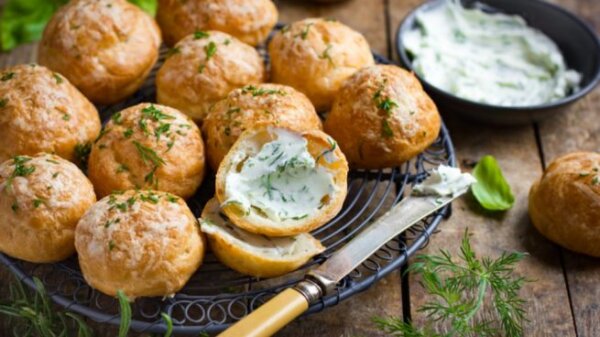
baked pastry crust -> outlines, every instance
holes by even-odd
[[[555,159],[548,167],[541,178],[532,185],[529,195],[529,214],[533,224],[545,237],[558,244],[573,251],[593,256],[600,257],[600,209],[600,154],[593,152],[575,152]]]
[[[63,75],[94,103],[103,104],[115,103],[132,94],[141,86],[157,60],[161,39],[160,30],[152,18],[136,6],[129,3],[125,0],[73,0],[58,10],[46,26],[40,45],[38,55],[38,62]]]
[[[186,36],[200,30],[215,30],[227,33],[250,45],[256,46],[265,40],[277,21],[278,15],[277,9],[271,0],[190,0],[186,1],[174,0],[158,0],[157,20],[164,35],[165,42],[171,46],[178,42]]]
[[[183,199],[167,193],[155,191],[135,191],[131,190],[120,194],[113,194],[100,200],[89,209],[78,223],[75,238],[75,244],[79,259],[79,263],[85,280],[93,287],[108,295],[115,296],[118,290],[122,290],[130,300],[143,296],[169,296],[181,289],[201,264],[204,254],[204,244],[197,221]]]
[[[177,44],[158,72],[156,80],[157,96],[158,102],[178,109],[191,117],[197,122],[201,122],[208,112],[211,105],[226,97],[230,91],[248,84],[257,84],[263,82],[265,78],[265,71],[263,59],[254,48],[225,33],[214,31],[207,31],[187,36]]]
[[[116,113],[106,125],[101,135],[92,147],[88,164],[88,175],[94,186],[99,197],[105,196],[116,190],[125,190],[138,188],[159,190],[169,192],[185,198],[191,197],[203,180],[205,168],[204,146],[199,129],[190,118],[175,109],[164,106],[147,103],[142,103]]]
[[[202,213],[201,224],[201,229],[206,236],[212,251],[221,262],[231,268],[243,274],[264,278],[280,276],[295,270],[303,265],[314,256],[320,253],[325,249],[320,242],[309,234],[305,233],[290,237],[270,238],[248,232],[233,225],[220,211],[219,202],[215,199],[211,199],[206,205]]]
[[[4,69],[0,73],[0,163],[18,155],[33,155],[39,152],[55,153],[64,158],[71,161],[76,160],[75,147],[79,144],[85,144],[94,140],[99,134],[101,125],[97,110],[66,78],[42,66],[32,64],[28,65],[19,65]]]
[[[295,22],[276,33],[269,45],[269,52],[271,60],[271,80],[276,83],[282,83],[293,87],[307,95],[318,111],[325,111],[330,108],[335,95],[345,80],[358,70],[364,67],[374,65],[374,60],[369,45],[365,38],[359,33],[339,22],[317,18],[310,18]]]
[[[336,139],[352,167],[374,169],[398,166],[423,151],[437,139],[441,124],[441,119],[434,103],[426,93],[414,75],[396,66],[386,65],[377,65],[360,70],[346,81],[336,96],[333,106],[324,124],[325,131]]]
[[[213,170],[217,170],[221,161],[242,132],[254,126],[267,124],[280,127],[285,127],[297,131],[322,130],[322,124],[312,104],[305,95],[288,86],[273,84],[259,84],[255,86],[251,85],[231,91],[226,98],[212,106],[202,127],[206,142],[208,160]]]
[[[17,156],[0,164],[0,251],[16,258],[37,263],[49,263],[64,260],[75,252],[74,242],[75,228],[80,218],[96,200],[92,184],[74,164],[55,155],[40,153],[33,156]]]
[[[222,162],[216,176],[216,197],[220,203],[223,212],[236,226],[253,233],[276,237],[283,236],[290,236],[311,231],[325,224],[340,211],[347,193],[347,183],[348,165],[344,156],[333,139],[321,131],[315,130],[300,133],[289,129],[267,126],[257,126],[242,133]],[[307,151],[316,164],[316,168],[322,169],[331,174],[332,180],[329,192],[326,197],[320,198],[321,204],[310,210],[311,213],[298,217],[291,217],[278,219],[268,216],[252,203],[246,210],[239,202],[230,199],[229,190],[227,186],[229,174],[239,173],[250,157],[256,157],[264,144],[281,139],[286,133],[303,138],[307,143]],[[264,160],[258,157],[258,161]],[[267,160],[272,161],[273,157]]]

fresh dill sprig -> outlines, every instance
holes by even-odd
[[[58,309],[53,305],[47,292],[42,282],[34,277],[35,290],[29,290],[17,279],[8,285],[8,298],[0,298],[0,315],[7,316],[7,322],[13,337],[35,336],[48,337],[61,337],[65,336],[88,337],[94,336],[94,332],[87,324],[83,318],[71,312]],[[119,289],[117,296],[120,308],[121,320],[118,337],[126,337],[130,329],[132,317],[132,310],[127,296]],[[173,332],[173,319],[165,313],[160,314],[167,327],[164,337],[171,337]]]
[[[407,337],[435,337],[458,336],[462,337],[491,336],[517,337],[523,335],[523,324],[526,320],[524,307],[525,301],[518,295],[526,280],[513,274],[516,264],[524,258],[527,254],[517,252],[505,253],[495,260],[489,257],[477,258],[470,243],[468,231],[464,232],[458,259],[453,258],[448,251],[440,250],[439,255],[419,255],[417,261],[408,268],[407,272],[412,272],[421,276],[421,284],[431,299],[416,310],[425,314],[431,324],[421,328],[416,327],[410,322],[406,322],[396,318],[374,318],[375,324],[382,330],[394,336]],[[484,311],[484,307],[493,309],[490,318],[478,318],[484,315],[477,315]]]
[[[9,324],[11,327],[12,336],[67,336],[88,337],[92,337],[92,331],[88,325],[77,315],[66,311],[58,310],[53,306],[45,289],[40,279],[34,278],[34,282],[36,287],[35,292],[25,288],[21,282],[17,280],[9,285],[9,294],[7,299],[0,302],[0,315],[8,316]]]

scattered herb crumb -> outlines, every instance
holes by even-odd
[[[203,31],[196,31],[194,34],[194,39],[202,39],[207,38],[211,35],[207,32]]]
[[[53,76],[56,82],[56,84],[60,84],[63,83],[63,80],[61,76],[56,73],[53,73]]]
[[[14,78],[15,74],[14,72],[7,72],[9,73],[4,73],[0,79],[0,80],[4,82],[10,80]]]

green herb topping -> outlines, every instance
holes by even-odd
[[[107,228],[111,226],[113,224],[119,223],[122,220],[119,218],[115,218],[117,219],[112,219],[108,220],[104,223],[104,227]]]
[[[211,41],[205,46],[204,45],[204,50],[206,55],[205,62],[200,65],[198,69],[199,74],[200,73],[204,73],[203,72],[209,60],[216,54],[217,50],[217,46],[215,42]]]
[[[56,84],[60,84],[64,81],[62,77],[56,73],[53,73],[53,76],[56,82]]]
[[[0,99],[0,108],[4,108],[7,104],[8,103],[8,99],[7,98],[4,98]]]
[[[129,168],[124,164],[119,164],[119,165],[116,170],[116,173],[120,173],[129,171]]]
[[[306,24],[302,31],[298,34],[297,34],[293,37],[301,37],[302,40],[304,40],[307,38],[310,28],[313,24],[314,23],[309,23],[307,24]]]
[[[122,122],[122,113],[119,111],[111,116],[111,120],[116,124],[120,125]]]
[[[6,72],[8,73],[4,73],[0,78],[0,80],[4,82],[10,80],[14,78],[15,74],[14,72]]]
[[[143,145],[136,141],[133,141],[133,145],[134,144],[144,163],[152,162],[155,166],[159,166],[164,164],[165,163],[163,159],[153,150],[150,148]]]
[[[98,136],[95,140],[94,143],[96,143],[101,140],[102,137],[107,134],[110,130],[110,129],[103,126]]]
[[[326,48],[319,57],[321,59],[327,59],[329,63],[331,66],[335,66],[335,65],[331,56],[329,53],[332,47],[333,47],[332,44],[328,44]]]
[[[316,163],[318,163],[320,159],[328,154],[333,152],[336,148],[337,147],[337,143],[331,138],[328,138],[328,143],[330,144],[330,148],[324,151],[320,154],[319,154],[315,160]]]
[[[156,171],[161,165],[165,164],[164,160],[153,150],[143,145],[136,141],[133,142],[144,163],[152,162],[153,166],[150,172],[144,177],[144,182],[154,185],[158,183],[154,175]]]
[[[389,122],[386,118],[392,117],[392,110],[399,105],[393,100],[388,97],[384,97],[383,90],[387,82],[387,79],[384,79],[379,85],[377,90],[373,96],[373,100],[377,108],[385,113],[384,119],[382,119],[381,126],[381,135],[385,138],[389,138],[393,137],[393,131]]]
[[[15,177],[25,177],[31,174],[35,171],[35,166],[31,165],[30,167],[25,164],[31,160],[31,158],[24,156],[15,156],[13,159],[13,165],[15,166],[14,170],[8,178],[7,181],[7,187],[11,186],[12,182]]]
[[[33,200],[33,204],[34,208],[37,208],[45,202],[45,200],[41,198],[37,198]]]
[[[87,170],[87,164],[89,156],[91,152],[91,150],[92,144],[88,142],[88,143],[83,144],[79,143],[77,143],[74,150],[75,152],[75,158],[78,165],[81,168],[85,171]]]
[[[174,47],[170,49],[168,50],[170,51],[168,51],[166,56],[167,58],[172,56],[176,54],[179,54],[181,51],[179,47]]]
[[[392,129],[387,119],[382,119],[381,131],[381,135],[385,138],[389,138],[393,137],[394,134]]]
[[[272,95],[276,94],[279,95],[284,96],[288,93],[282,90],[271,89],[259,88],[253,85],[247,85],[242,88],[242,94],[246,94],[250,93],[253,97],[267,95]]]
[[[194,40],[207,38],[211,35],[207,32],[203,31],[196,31],[194,34]]]

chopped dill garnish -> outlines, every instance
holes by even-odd
[[[211,35],[207,32],[203,31],[196,31],[194,34],[194,40],[207,38]]]

